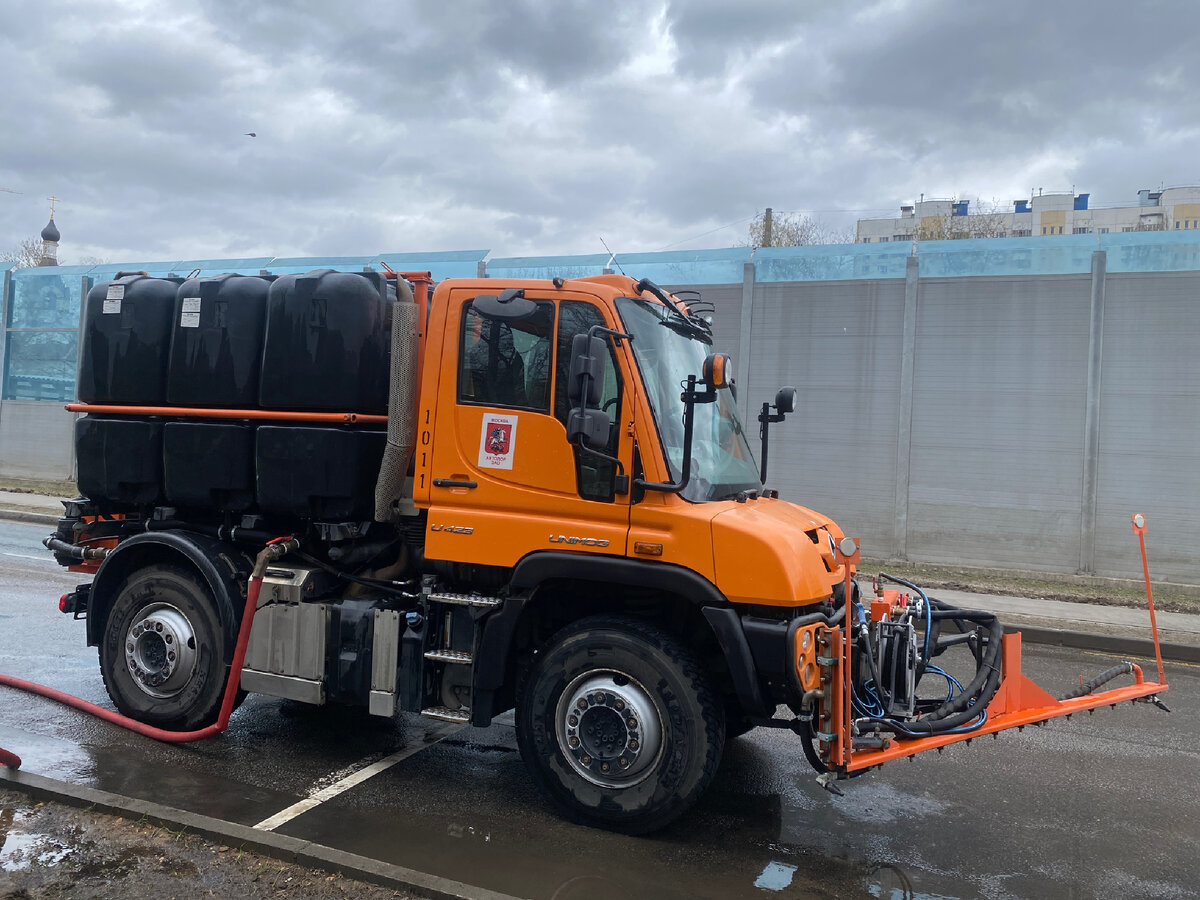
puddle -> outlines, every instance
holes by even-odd
[[[754,883],[754,887],[772,891],[781,891],[790,886],[792,882],[798,867],[773,861],[764,868]]]
[[[25,831],[24,826],[30,815],[3,809],[0,813],[0,871],[15,872],[37,867],[52,867],[62,862],[72,851],[71,847],[46,834]]]

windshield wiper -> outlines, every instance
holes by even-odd
[[[711,332],[706,323],[698,323],[690,317],[686,317],[676,309],[671,306],[655,304],[640,297],[629,298],[654,313],[660,325],[667,327],[686,338],[698,340],[707,344],[712,344]]]
[[[639,291],[646,291],[657,297],[675,318],[662,322],[684,336],[700,340],[705,343],[712,344],[711,326],[705,319],[685,312],[675,299],[660,287],[647,279],[643,279],[635,285]],[[672,321],[679,324],[670,324]]]

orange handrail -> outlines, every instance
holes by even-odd
[[[225,419],[240,419],[349,424],[387,424],[387,415],[352,412],[318,412],[254,409],[236,409],[98,404],[72,403],[65,406],[66,410],[72,412],[151,416],[166,416]]]

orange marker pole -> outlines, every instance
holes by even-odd
[[[1155,650],[1158,676],[1159,683],[1165,686],[1166,682],[1157,626],[1144,537],[1146,529],[1146,519],[1141,513],[1131,515],[1133,529],[1139,540],[1150,619]]]

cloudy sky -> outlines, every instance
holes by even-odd
[[[748,220],[767,205],[851,229],[856,218],[891,214],[920,195],[1010,201],[1040,189],[1090,191],[1094,205],[1124,205],[1139,188],[1200,183],[1200,6],[1188,0],[996,0],[861,0],[850,2],[546,0],[335,2],[308,0],[46,0],[3,6],[0,34],[0,250],[38,233],[57,195],[62,261],[368,254],[383,251],[489,249],[496,256],[602,252],[601,240],[624,252],[730,246],[746,240]]]

